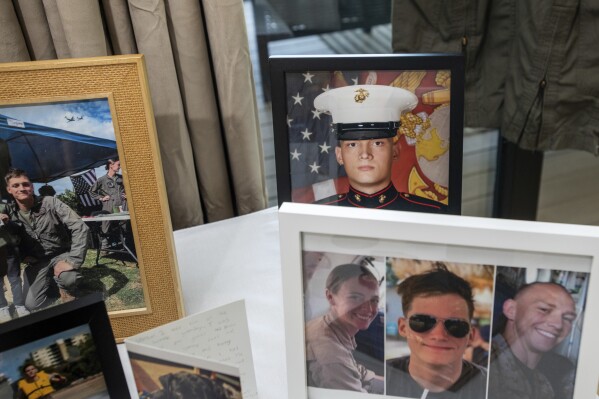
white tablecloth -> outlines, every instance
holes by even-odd
[[[259,395],[263,399],[279,399],[287,397],[281,270],[279,243],[278,212],[276,207],[252,214],[175,232],[174,236],[185,310],[188,315],[207,310],[241,299],[245,299],[256,379]],[[126,360],[124,365],[132,397],[136,397],[131,371]],[[126,359],[126,353],[122,344],[118,346],[121,357]]]

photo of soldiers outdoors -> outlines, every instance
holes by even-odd
[[[121,171],[108,99],[84,100],[0,107],[0,165],[1,175],[0,206],[0,282],[4,288],[0,297],[0,323],[52,305],[71,300],[88,292],[103,292],[109,311],[145,308],[145,300],[127,201],[124,178]]]

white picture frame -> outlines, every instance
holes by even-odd
[[[288,397],[292,399],[381,398],[386,397],[395,398],[399,397],[341,390],[307,387],[304,298],[305,290],[302,251],[322,251],[375,257],[379,256],[525,268],[527,273],[536,269],[561,270],[587,274],[587,288],[583,311],[588,315],[595,314],[599,305],[599,279],[596,275],[599,264],[599,227],[588,226],[443,215],[335,207],[322,207],[317,205],[296,203],[284,203],[279,210],[279,217],[284,303],[288,388]],[[594,365],[599,352],[593,340],[599,333],[599,318],[579,317],[581,328],[573,399],[593,398],[597,391],[597,378]]]

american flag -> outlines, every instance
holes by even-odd
[[[320,94],[330,89],[349,85],[368,84],[391,85],[407,89],[415,93],[420,98],[424,92],[444,88],[435,83],[436,71],[355,71],[309,71],[286,74],[287,118],[289,141],[289,151],[292,197],[293,202],[312,202],[339,193],[347,192],[349,185],[344,168],[337,163],[335,156],[336,139],[331,130],[331,116],[325,113],[319,113],[314,107],[314,99]],[[406,143],[406,138],[400,138],[399,148],[400,156],[394,167],[393,181],[398,190],[405,192],[414,192],[408,187],[409,175],[413,168],[417,169],[427,190],[432,189],[433,183],[420,169],[414,144]],[[435,109],[437,105],[427,105],[422,102],[411,112],[415,113],[423,111],[430,115]],[[447,170],[448,164],[440,167]]]
[[[101,203],[90,196],[89,191],[91,187],[97,180],[95,170],[91,169],[87,171],[78,175],[69,176],[73,185],[75,192],[78,196],[82,204],[87,207],[95,206]]]
[[[338,165],[335,156],[336,139],[330,128],[331,116],[315,110],[313,103],[316,97],[333,86],[331,71],[319,72],[291,73],[287,75],[287,120],[289,139],[290,170],[292,185],[292,201],[297,202],[309,202],[335,194],[335,182],[337,178],[345,176],[344,168]]]

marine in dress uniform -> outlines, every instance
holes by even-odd
[[[410,211],[421,211],[425,209],[430,212],[434,212],[442,210],[446,206],[437,202],[406,193],[398,192],[391,182],[386,188],[378,192],[371,194],[364,193],[350,186],[348,193],[334,195],[315,202],[319,204],[371,208]]]
[[[338,140],[338,145],[335,150],[338,163],[344,166],[350,185],[348,193],[334,195],[315,202],[319,204],[397,210],[433,212],[443,213],[448,207],[444,204],[407,193],[398,192],[391,182],[392,164],[398,155],[395,143],[402,113],[412,110],[418,103],[418,99],[413,93],[397,87],[378,85],[354,85],[328,90],[315,98],[314,105],[318,111],[331,113],[333,129]]]

